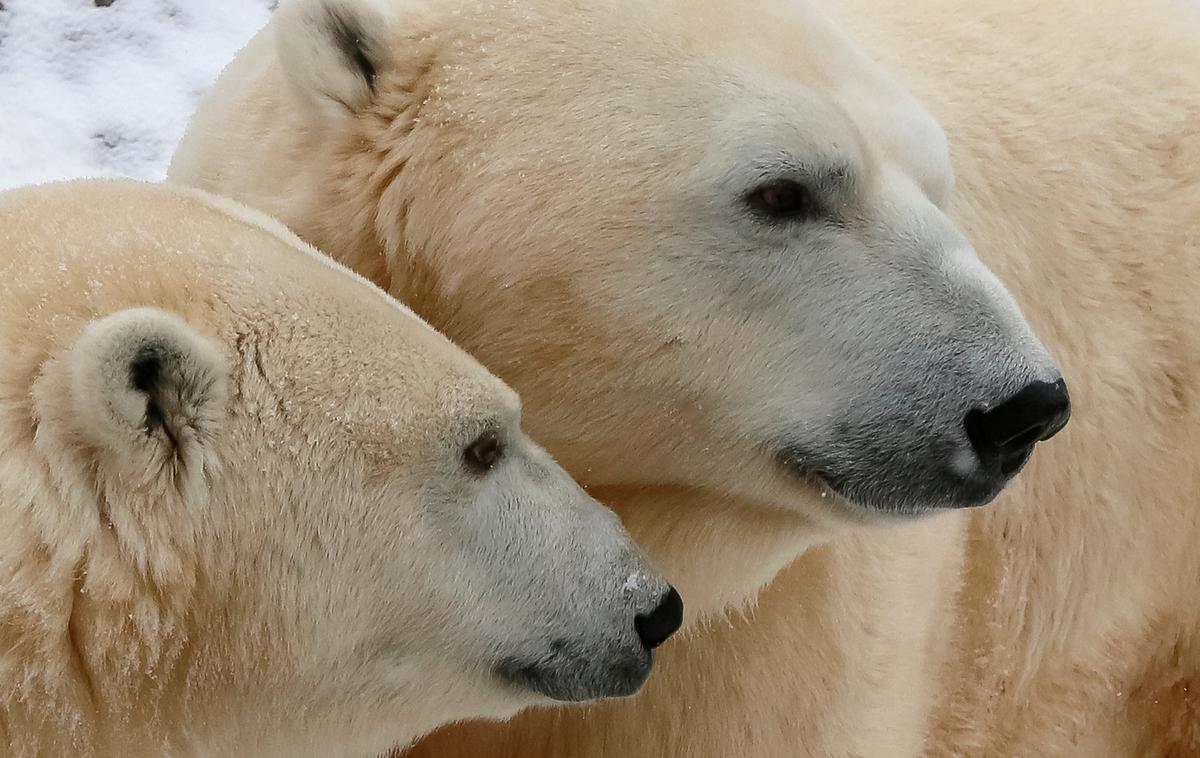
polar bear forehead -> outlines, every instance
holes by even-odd
[[[274,218],[230,199],[197,189],[181,187],[171,187],[179,194],[239,221],[272,238],[288,250],[288,255],[302,255],[305,261],[317,264],[329,281],[323,289],[327,291],[343,290],[349,296],[342,298],[358,308],[380,314],[377,318],[370,319],[364,323],[385,325],[380,334],[373,334],[370,329],[359,328],[348,333],[369,347],[394,343],[398,326],[411,336],[406,341],[418,347],[422,360],[441,365],[443,373],[452,373],[479,378],[479,385],[487,385],[486,389],[476,389],[475,395],[501,394],[510,406],[516,403],[515,394],[406,305],[389,295],[374,283],[314,248]],[[461,389],[457,394],[461,403],[468,393]]]
[[[426,330],[439,334],[427,322],[406,305],[388,295],[374,283],[314,248],[277,220],[263,213],[231,199],[198,189],[179,185],[164,185],[181,196],[186,197],[274,237],[279,242],[331,270],[335,276],[350,279],[388,307],[399,311],[404,317],[412,320]]]
[[[855,131],[869,144],[875,158],[909,175],[936,203],[943,203],[950,190],[952,179],[946,136],[937,121],[892,75],[872,60],[860,46],[810,3],[803,0],[763,0],[755,6],[755,13],[740,12],[737,5],[717,0],[676,0],[689,44],[715,64],[726,66],[759,83],[759,91],[784,94],[789,83],[838,108],[853,124]],[[812,110],[812,105],[794,99],[795,108]]]
[[[663,118],[677,144],[679,118],[698,127],[723,123],[730,107],[776,114],[777,124],[763,123],[762,130],[782,134],[815,112],[838,111],[842,127],[876,160],[907,177],[939,205],[945,201],[953,182],[945,134],[933,116],[895,79],[811,3],[800,0],[764,0],[747,14],[740,4],[717,0],[674,0],[652,4],[623,0],[578,3],[573,0],[507,0],[503,2],[437,3],[431,16],[428,2],[412,20],[434,31],[442,67],[424,111],[435,121],[473,130],[484,129],[533,101],[528,83],[536,80],[547,104],[575,96],[581,102],[568,108],[576,132],[589,141],[588,122],[616,133],[635,128],[646,135],[656,132],[652,119]],[[590,108],[612,106],[614,113],[596,114]],[[423,36],[408,27],[406,38]],[[524,122],[522,130],[538,127]]]
[[[349,326],[329,335],[315,334],[314,350],[298,356],[296,369],[302,373],[313,369],[319,378],[323,364],[343,368],[349,358],[356,356],[358,370],[327,375],[335,384],[326,388],[324,380],[314,383],[323,389],[310,400],[314,407],[327,406],[326,411],[362,406],[384,417],[388,428],[395,426],[398,418],[387,420],[389,409],[397,417],[420,405],[432,423],[448,427],[452,433],[461,425],[477,425],[495,420],[507,423],[519,416],[520,402],[515,392],[411,310],[368,280],[313,248],[276,220],[232,200],[196,189],[176,188],[179,193],[263,232],[319,267],[320,275],[312,281],[315,297],[329,295],[347,310],[338,313],[336,308],[323,309],[323,316],[337,326]],[[387,401],[401,399],[402,408],[388,408]],[[359,319],[352,323],[340,319]]]
[[[216,319],[253,317],[257,331],[278,340],[286,334],[290,345],[263,344],[271,353],[261,359],[277,366],[272,378],[299,392],[311,393],[304,404],[331,419],[353,406],[384,421],[386,427],[417,408],[433,424],[450,429],[482,419],[514,419],[519,413],[520,402],[515,392],[411,310],[366,279],[310,246],[278,221],[241,203],[201,190],[170,185],[152,185],[126,180],[84,182],[96,195],[92,204],[125,202],[160,214],[199,221],[198,206],[214,212],[220,219],[217,225],[200,227],[207,232],[198,240],[177,226],[157,229],[159,246],[189,251],[206,281],[192,283],[200,290],[211,289],[234,310],[251,309],[240,316],[211,314]],[[155,265],[152,255],[145,265]]]

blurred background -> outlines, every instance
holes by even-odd
[[[268,19],[278,0],[0,0],[0,188],[81,176],[125,176],[154,180],[163,179],[171,156],[199,100],[233,56]]]

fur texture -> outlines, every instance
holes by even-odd
[[[267,32],[233,62],[193,123],[172,167],[172,178],[230,194],[265,210],[403,299],[524,394],[532,427],[666,568],[692,608],[690,639],[662,656],[660,674],[639,699],[587,709],[530,714],[506,726],[455,726],[414,753],[433,756],[1094,756],[1197,755],[1198,589],[1200,382],[1200,225],[1200,10],[1179,0],[1136,4],[926,1],[898,6],[857,0],[672,3],[376,2],[394,13],[363,50],[383,50],[369,102],[340,112],[312,107],[312,82],[333,80],[278,50]],[[1076,418],[988,508],[900,522],[782,472],[762,430],[794,433],[817,455],[843,463],[861,454],[826,426],[887,447],[893,465],[925,466],[924,443],[960,418],[948,409],[1057,369],[1070,383]],[[860,176],[837,226],[765,227],[737,203],[756,176],[772,176],[781,154],[808,177],[833,154],[848,168],[818,190]],[[860,260],[885,267],[859,277],[846,267]],[[886,413],[911,401],[923,409],[904,419]],[[889,278],[900,260],[911,262],[902,285]]]
[[[5,756],[371,755],[455,718],[508,715],[531,703],[629,693],[645,679],[651,656],[635,632],[635,616],[652,610],[667,591],[610,513],[589,498],[519,430],[516,396],[500,381],[397,303],[259,214],[202,193],[120,181],[52,185],[0,194],[0,340],[4,357],[0,388],[0,750]],[[482,437],[492,454],[464,458]]]

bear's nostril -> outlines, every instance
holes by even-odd
[[[650,613],[637,615],[634,621],[635,629],[640,639],[647,650],[652,650],[658,647],[678,629],[682,622],[682,616],[683,606],[681,597],[676,590],[672,587],[660,602]]]
[[[997,469],[1006,476],[1015,473],[1027,460],[1036,442],[1049,439],[1064,427],[1070,415],[1070,401],[1065,382],[1060,379],[1054,383],[1038,381],[1031,383],[1003,403],[987,411],[977,409],[968,412],[964,421],[968,437],[984,468],[991,470]]]

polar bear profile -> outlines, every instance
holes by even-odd
[[[257,213],[201,193],[121,181],[52,184],[0,194],[0,337],[5,345],[0,400],[0,751],[9,756],[226,755],[375,755],[447,721],[476,716],[504,717],[527,705],[631,694],[650,672],[652,650],[680,624],[679,596],[650,568],[611,513],[594,501],[520,430],[518,398],[505,385],[402,306]]]

